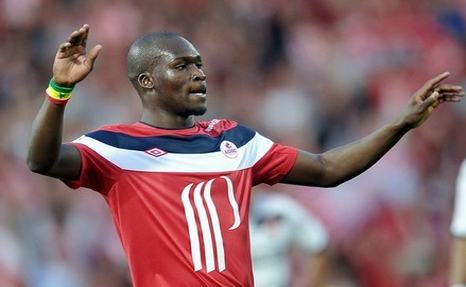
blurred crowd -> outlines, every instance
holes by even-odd
[[[0,123],[0,211],[0,287],[131,287],[130,279],[122,250],[105,203],[99,195],[87,189],[72,191],[61,182],[36,175],[28,170],[25,161],[28,134],[34,117],[44,98],[44,92],[52,75],[53,58],[58,46],[70,33],[85,23],[91,24],[88,48],[100,43],[103,48],[91,75],[76,87],[66,111],[65,140],[70,141],[84,133],[105,124],[138,121],[140,108],[139,101],[126,76],[125,60],[128,47],[140,34],[156,30],[173,30],[186,36],[202,54],[208,83],[208,112],[203,118],[232,118],[257,130],[271,139],[317,153],[362,137],[402,112],[410,96],[427,80],[447,70],[452,74],[446,81],[466,86],[466,1],[459,0],[180,0],[1,0],[0,6]],[[323,220],[330,232],[333,255],[331,275],[335,287],[446,287],[450,238],[448,230],[452,212],[455,178],[460,161],[466,156],[466,103],[442,105],[425,125],[409,134],[384,158],[366,173],[336,188],[324,189],[279,185],[273,188],[297,198]]]

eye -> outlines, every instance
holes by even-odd
[[[183,64],[176,65],[175,68],[179,70],[183,70],[187,68],[187,65],[183,63]]]
[[[195,66],[199,69],[201,69],[203,65],[202,63],[196,63]]]

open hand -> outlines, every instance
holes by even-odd
[[[428,119],[435,109],[443,102],[459,102],[465,94],[461,86],[448,84],[441,84],[441,82],[449,76],[449,72],[445,72],[428,81],[416,92],[414,94],[409,102],[405,112],[404,122],[410,128],[414,128],[419,126]]]
[[[58,85],[70,87],[81,81],[92,71],[94,62],[98,55],[102,47],[101,45],[97,45],[92,48],[86,56],[86,48],[89,29],[89,24],[84,24],[81,28],[71,33],[65,42],[60,45],[56,54],[53,66],[53,76],[54,80]]]

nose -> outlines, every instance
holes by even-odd
[[[191,76],[191,79],[194,81],[204,81],[206,80],[206,76],[202,70],[196,67],[195,67],[193,72]]]

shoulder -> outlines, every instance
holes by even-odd
[[[89,144],[97,142],[102,143],[116,147],[120,147],[128,143],[134,142],[134,140],[146,138],[149,136],[155,136],[154,132],[147,128],[141,125],[136,124],[119,124],[107,125],[94,129],[73,141],[75,143],[80,143]]]
[[[139,125],[135,124],[114,124],[110,125],[106,125],[93,130],[87,134],[89,134],[101,132],[106,132],[117,133],[130,134],[135,133],[137,134],[144,133],[144,129]]]
[[[213,119],[209,121],[201,121],[196,123],[199,128],[211,136],[218,136],[225,133],[230,133],[235,132],[233,133],[247,134],[251,135],[256,133],[254,130],[237,122],[233,120],[227,119]]]
[[[238,122],[228,119],[211,119],[213,120],[205,121],[200,121],[196,123],[203,130],[208,133],[220,133],[226,130],[229,130],[234,128],[238,126]]]

